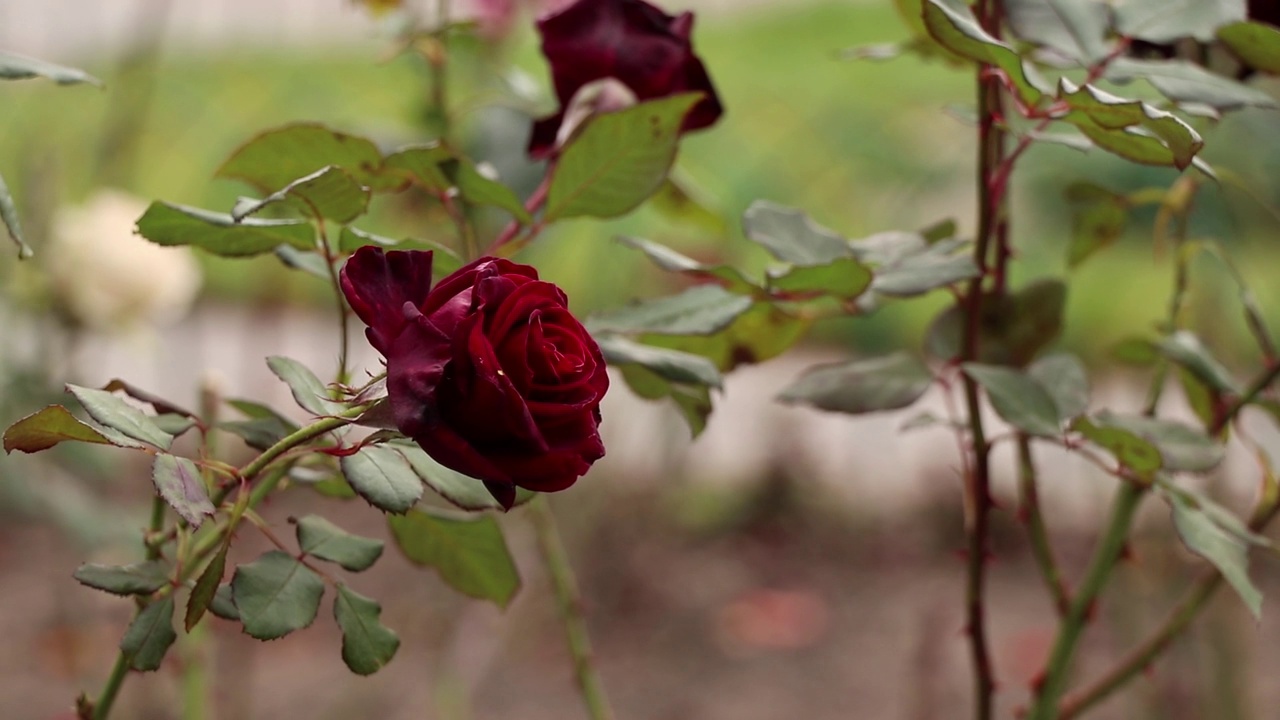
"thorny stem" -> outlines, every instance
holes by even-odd
[[[1042,576],[1046,583],[1060,617],[1066,617],[1070,607],[1070,594],[1060,566],[1055,558],[1042,511],[1039,502],[1036,471],[1031,451],[1030,439],[1024,434],[1018,433],[1017,444],[1019,463],[1019,486],[1021,498],[1021,512],[1029,534],[1033,554]]]
[[[542,556],[548,571],[564,626],[569,650],[572,656],[577,682],[589,717],[593,720],[611,720],[614,716],[606,696],[602,681],[595,665],[578,586],[551,509],[543,495],[537,495],[528,505]]]

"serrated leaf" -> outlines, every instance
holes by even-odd
[[[502,506],[489,492],[481,481],[446,467],[435,461],[424,451],[415,445],[411,446],[396,443],[396,451],[403,455],[419,480],[452,504],[464,510],[472,511],[487,510],[505,510]]]
[[[1105,418],[1098,418],[1096,423],[1088,417],[1079,417],[1071,424],[1071,429],[1081,433],[1086,439],[1103,448],[1115,456],[1118,462],[1144,478],[1150,479],[1162,467],[1163,461],[1160,452],[1155,445],[1137,434],[1126,429],[1110,425]]]
[[[1097,0],[1005,0],[1004,11],[1015,35],[1019,38],[1051,49],[1085,67],[1103,58],[1110,52],[1110,44],[1107,39],[1112,12],[1108,4]]]
[[[397,174],[427,190],[434,193],[446,192],[453,186],[440,165],[453,159],[455,155],[448,148],[438,143],[402,147],[383,159],[382,165],[384,174]]]
[[[648,300],[593,315],[588,323],[593,332],[613,332],[622,333],[653,332],[675,335],[710,335],[725,329],[738,317],[748,310],[753,302],[750,297],[732,293],[717,285],[705,284],[692,287],[677,295]]]
[[[1098,415],[1097,421],[1110,427],[1122,429],[1141,437],[1157,448],[1162,459],[1162,468],[1174,471],[1203,472],[1211,469],[1220,463],[1224,455],[1224,448],[1202,432],[1188,425],[1173,421],[1130,415],[1118,415],[1104,412]]]
[[[743,364],[763,362],[784,352],[802,339],[812,320],[790,314],[772,303],[756,301],[745,311],[735,316],[727,327],[708,335],[686,335],[647,333],[638,338],[642,343],[694,354],[707,358],[723,373]]]
[[[1178,493],[1165,493],[1173,512],[1174,523],[1179,536],[1188,549],[1213,564],[1231,585],[1256,619],[1260,618],[1262,595],[1248,577],[1248,546],[1244,541],[1223,529],[1202,510],[1188,502],[1186,497]]]
[[[1280,74],[1280,28],[1261,22],[1238,22],[1219,28],[1216,35],[1238,59],[1249,66],[1268,73]]]
[[[909,254],[876,269],[871,287],[875,292],[896,297],[911,297],[976,277],[981,273],[969,254],[954,252],[959,243],[939,242],[918,253]]]
[[[992,405],[999,416],[1011,425],[1029,434],[1047,437],[1056,437],[1060,435],[1059,412],[1054,400],[1038,382],[1027,374],[1008,367],[966,363],[960,367],[986,391]]]
[[[316,515],[308,515],[297,520],[296,533],[297,541],[301,551],[320,559],[336,563],[345,569],[355,572],[362,571],[372,566],[382,554],[383,548],[382,541],[351,534],[324,518]]]
[[[1277,107],[1277,101],[1265,92],[1210,71],[1186,60],[1157,61],[1122,58],[1109,65],[1106,75],[1108,79],[1118,82],[1126,82],[1135,79],[1146,80],[1164,95],[1175,102],[1204,104],[1222,112],[1247,107]]]
[[[411,562],[435,568],[446,583],[465,595],[491,601],[501,607],[506,607],[520,586],[520,580],[499,526],[492,517],[460,517],[435,511],[412,510],[408,514],[388,517],[388,522],[397,544]]]
[[[634,209],[659,189],[666,178],[677,152],[680,130],[684,117],[702,95],[697,93],[685,93],[665,98],[643,102],[621,111],[599,114],[588,120],[582,130],[564,149],[555,167],[548,193],[544,218],[546,222],[577,216],[616,217]]]
[[[239,611],[234,602],[230,583],[223,583],[218,586],[208,606],[209,612],[222,619],[232,621],[240,621]]]
[[[172,593],[144,608],[135,618],[126,631],[120,643],[120,649],[130,668],[139,671],[153,671],[159,668],[166,653],[177,637],[172,622],[175,605]]]
[[[168,584],[170,567],[167,563],[158,560],[120,566],[112,566],[97,564],[83,564],[74,572],[73,577],[83,585],[117,595],[148,595]]]
[[[781,392],[777,399],[784,403],[808,405],[819,409],[854,414],[858,414],[903,408],[912,404],[927,391],[934,379],[928,367],[916,357],[904,352],[900,352],[883,357],[811,367]]]
[[[1169,360],[1181,366],[1216,392],[1237,394],[1241,391],[1232,375],[1213,355],[1193,332],[1181,330],[1158,340],[1154,346]]]
[[[199,469],[192,460],[160,452],[155,458],[152,471],[153,484],[161,498],[194,528],[198,528],[202,523],[204,517],[213,515],[216,511],[210,499]]]
[[[315,374],[299,362],[283,356],[272,356],[267,358],[267,364],[272,373],[288,385],[295,400],[299,406],[317,416],[331,415],[341,411],[345,408],[339,403],[330,400],[328,391]]]
[[[116,432],[113,436],[124,442],[115,441],[99,430],[78,420],[63,406],[51,405],[16,422],[4,431],[3,444],[6,454],[16,450],[26,453],[40,452],[65,441],[76,441],[136,448],[143,446]]]
[[[646,345],[613,335],[603,335],[595,338],[607,363],[616,366],[636,365],[644,367],[666,380],[676,383],[721,388],[723,380],[722,375],[713,363],[706,358],[694,354]]]
[[[1154,43],[1168,43],[1181,38],[1190,37],[1206,42],[1212,40],[1216,29],[1226,24],[1244,20],[1246,13],[1245,0],[1126,0],[1115,7],[1115,29],[1119,34],[1144,40]]]
[[[305,250],[315,248],[315,231],[310,222],[299,220],[272,220],[248,218],[238,223],[232,216],[180,205],[158,201],[152,203],[137,223],[137,232],[148,241],[164,246],[194,246],[223,257],[245,257],[269,252],[282,244]]]
[[[238,223],[272,205],[284,204],[316,220],[329,220],[342,224],[349,223],[366,212],[371,192],[355,180],[353,176],[339,167],[330,165],[291,181],[279,190],[254,203],[236,208],[231,215]]]
[[[324,583],[319,576],[296,559],[279,550],[271,550],[252,562],[237,567],[231,583],[232,597],[246,633],[259,640],[276,639],[296,630],[308,627],[315,619],[324,590]]]
[[[1160,164],[1172,164],[1181,169],[1187,167],[1205,143],[1199,134],[1176,115],[1153,107],[1145,102],[1116,96],[1092,85],[1077,86],[1065,77],[1059,82],[1059,94],[1071,110],[1062,118],[1073,124],[1091,140],[1105,149],[1115,152],[1114,147],[1136,146],[1133,152],[1150,154],[1151,159],[1139,161]],[[1165,163],[1161,149],[1168,152],[1173,162]],[[1149,146],[1153,140],[1160,148]]]
[[[743,215],[743,227],[746,237],[763,247],[779,260],[796,265],[823,265],[838,259],[853,256],[853,252],[845,238],[813,221],[807,214],[800,210],[758,200],[752,203]]]
[[[47,78],[61,85],[65,85],[85,83],[101,87],[103,83],[97,78],[82,70],[46,61],[5,52],[0,52],[0,79],[9,80],[17,80],[41,77]]]
[[[939,43],[954,53],[971,60],[996,66],[1006,73],[1024,106],[1036,106],[1043,95],[1043,91],[1032,83],[1025,70],[1021,58],[1015,50],[985,31],[974,16],[971,8],[960,0],[925,0],[922,5],[924,23],[930,35]]]
[[[217,171],[217,177],[239,179],[266,193],[272,192],[295,180],[328,166],[342,167],[361,184],[376,190],[398,189],[403,183],[403,178],[381,174],[382,156],[375,144],[368,139],[336,131],[317,123],[297,123],[265,131],[239,147]]]
[[[769,288],[773,291],[798,295],[826,295],[846,300],[856,299],[872,286],[873,276],[871,269],[854,257],[837,259],[824,265],[794,266],[777,274],[771,273],[768,279]]]
[[[221,544],[218,551],[202,573],[195,583],[189,596],[184,617],[184,627],[187,632],[191,631],[202,618],[214,600],[223,578],[227,554],[229,547],[229,541]]]
[[[17,246],[19,259],[27,259],[33,256],[34,252],[26,243],[21,223],[14,200],[5,180],[0,175],[0,219],[6,227],[7,232],[11,239]]]
[[[1057,408],[1059,420],[1069,421],[1081,415],[1087,410],[1089,398],[1089,388],[1086,371],[1082,362],[1076,356],[1063,353],[1059,353],[1040,358],[1027,367],[1027,374],[1047,391]]]
[[[639,238],[629,237],[619,237],[618,242],[641,251],[656,265],[666,271],[684,274],[703,280],[711,280],[721,283],[725,288],[734,292],[747,293],[759,285],[748,280],[739,270],[727,265],[712,265],[699,262],[663,245]]]
[[[491,179],[482,174],[476,166],[468,160],[460,160],[457,167],[457,186],[461,196],[473,204],[492,206],[506,211],[524,225],[532,221],[530,214],[514,191],[497,180]]]
[[[390,513],[404,513],[414,506],[423,493],[423,484],[405,457],[394,449],[378,446],[366,446],[354,454],[340,459],[340,466],[344,476],[353,489],[372,505]]]
[[[380,623],[381,606],[375,601],[352,591],[346,585],[338,584],[334,603],[334,615],[343,635],[342,656],[345,663],[352,672],[361,675],[371,675],[388,663],[397,652],[400,642],[395,632]]]
[[[77,398],[91,418],[100,424],[131,438],[164,450],[169,449],[174,437],[163,431],[148,417],[142,412],[111,392],[67,384],[66,389]]]

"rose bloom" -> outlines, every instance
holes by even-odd
[[[674,17],[641,0],[578,0],[572,4],[539,20],[537,26],[542,38],[542,51],[550,65],[560,109],[556,114],[534,122],[528,150],[530,156],[538,160],[554,153],[565,112],[580,89],[597,81],[613,78],[630,90],[639,102],[689,92],[702,92],[704,96],[685,117],[682,132],[711,126],[723,112],[718,96],[700,59],[694,54],[690,37],[694,15],[690,11]]]
[[[349,259],[341,273],[341,286],[354,312],[366,323],[369,342],[386,358],[388,398],[396,426],[441,464],[483,481],[495,499],[508,508],[514,503],[516,487],[542,492],[559,491],[572,485],[605,451],[598,432],[600,402],[608,387],[607,369],[597,344],[567,309],[567,298],[557,286],[539,280],[535,268],[488,256],[470,263],[431,287],[432,252],[389,251],[364,246]]]

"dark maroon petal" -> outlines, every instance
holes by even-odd
[[[369,327],[367,334],[372,345],[385,355],[406,322],[404,307],[406,303],[416,306],[429,296],[431,284],[432,251],[397,251],[385,252],[379,248],[367,246],[359,249],[350,257],[340,273],[340,282],[343,292],[356,315]]]

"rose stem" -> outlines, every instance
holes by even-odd
[[[606,696],[600,676],[595,665],[578,586],[551,509],[544,495],[539,494],[528,503],[539,546],[551,580],[566,633],[568,647],[573,659],[577,682],[589,716],[593,720],[611,720],[614,716]]]
[[[1037,472],[1034,464],[1029,436],[1018,432],[1017,443],[1022,518],[1026,525],[1032,548],[1033,555],[1060,617],[1065,617],[1070,607],[1070,595],[1060,566],[1057,561],[1049,538],[1044,516],[1039,502]]]

